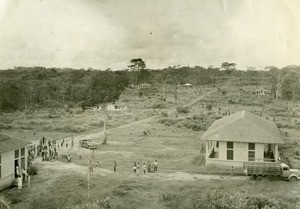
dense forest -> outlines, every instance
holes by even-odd
[[[233,85],[246,85],[269,86],[274,98],[292,100],[298,100],[300,97],[300,67],[296,66],[290,66],[280,69],[273,66],[268,66],[265,71],[260,71],[250,68],[246,71],[237,70],[234,63],[223,63],[220,69],[211,67],[206,68],[198,66],[193,67],[185,66],[176,66],[158,70],[147,69],[143,60],[139,58],[131,60],[132,65],[128,66],[128,70],[118,71],[91,69],[50,68],[40,67],[15,67],[14,69],[0,70],[0,111],[5,112],[28,109],[33,109],[45,107],[51,107],[78,106],[83,108],[96,105],[100,103],[113,102],[117,100],[126,87],[143,83],[148,83],[158,85],[178,85],[186,83],[190,83],[194,85],[217,85],[237,77],[238,83]]]

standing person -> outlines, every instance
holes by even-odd
[[[71,148],[73,148],[74,144],[74,138],[72,134]]]
[[[143,163],[143,172],[145,175],[146,171],[146,165],[147,164]]]
[[[20,173],[19,168],[18,164],[17,166],[16,164],[15,171],[15,177],[18,177]]]
[[[151,166],[149,160],[147,164],[148,169],[148,173],[151,173]]]
[[[235,167],[231,166],[231,171],[230,176],[233,177],[234,173],[234,168]]]
[[[139,175],[140,163],[138,161],[137,166],[137,175]]]
[[[113,166],[114,172],[116,172],[117,167],[117,163],[118,162],[114,161]]]
[[[136,162],[134,162],[133,169],[134,173],[138,172],[137,171]]]
[[[157,172],[158,168],[158,163],[156,159],[154,162],[154,172]]]
[[[27,179],[28,187],[30,187],[30,175],[28,175]]]
[[[68,163],[72,162],[71,161],[71,155],[70,154],[68,155],[67,156]]]
[[[18,175],[18,180],[17,178],[18,182],[18,191],[21,192],[22,188],[22,175]]]
[[[22,180],[25,181],[28,174],[27,173],[25,169],[25,167],[22,171]]]

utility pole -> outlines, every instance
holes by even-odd
[[[178,90],[178,85],[176,83],[175,86],[175,96],[174,94],[175,98],[175,106],[177,103],[178,96],[177,93],[178,95],[177,88]]]
[[[104,116],[104,125],[103,123],[104,126],[103,127],[104,131],[103,129],[104,134],[104,138],[102,144],[105,145],[107,144],[107,138],[106,125],[106,121],[107,115],[106,110],[107,106],[106,99],[105,101]]]
[[[163,93],[162,100],[164,103],[165,99],[165,84],[163,84]]]

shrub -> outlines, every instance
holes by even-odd
[[[277,200],[263,196],[249,196],[239,193],[231,194],[225,193],[221,193],[217,191],[213,190],[214,191],[208,191],[206,195],[201,196],[201,197],[194,200],[194,208],[197,209],[203,208],[212,209],[267,209],[283,209],[287,208],[287,205]]]
[[[30,166],[28,170],[28,174],[31,175],[37,175],[38,171],[37,167],[35,166]]]
[[[168,113],[166,112],[161,112],[161,115],[164,117],[168,117]]]
[[[177,107],[177,113],[181,113],[185,114],[190,112],[189,108],[187,107]]]
[[[157,109],[155,108],[160,109],[165,108],[165,105],[162,103],[156,103],[151,107],[153,108]]]
[[[206,105],[207,110],[209,110],[209,112],[212,108],[212,106],[213,105],[210,104]]]
[[[183,119],[179,119],[167,118],[162,118],[164,119],[160,119],[159,122],[167,126],[170,126],[175,124],[182,120]]]
[[[10,206],[11,202],[7,200],[7,199],[2,196],[0,196],[0,209],[10,209]]]

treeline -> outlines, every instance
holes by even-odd
[[[37,67],[27,68],[19,67],[11,70],[0,71],[0,111],[11,111],[44,107],[62,107],[66,105],[71,106],[81,106],[83,109],[87,106],[92,106],[100,103],[116,101],[122,92],[129,83],[125,72],[119,71],[106,71],[84,70],[60,69]]]
[[[96,105],[100,103],[111,102],[116,101],[124,90],[131,84],[135,84],[148,83],[158,85],[162,85],[167,84],[175,86],[181,84],[190,83],[193,85],[212,85],[221,84],[225,82],[231,81],[232,85],[259,85],[272,87],[272,93],[275,97],[285,99],[300,99],[300,71],[299,67],[292,66],[280,69],[271,66],[265,71],[256,71],[252,69],[245,71],[240,71],[235,69],[233,63],[227,63],[223,69],[210,67],[206,68],[198,66],[193,67],[183,66],[178,66],[170,67],[160,70],[152,70],[146,69],[144,64],[138,66],[140,59],[134,59],[135,63],[128,70],[116,71],[107,70],[103,71],[90,68],[86,70],[82,69],[58,68],[30,67],[17,67],[13,69],[5,70],[0,71],[0,111],[12,111],[45,107],[67,107],[78,106],[83,108]],[[238,82],[234,84],[233,80]]]

